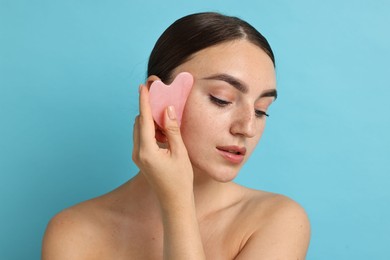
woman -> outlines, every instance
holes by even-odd
[[[246,188],[231,182],[250,155],[261,137],[265,124],[268,108],[276,97],[276,85],[273,53],[266,39],[249,24],[237,18],[214,13],[200,13],[183,17],[171,25],[158,40],[150,56],[146,86],[141,84],[139,92],[140,114],[134,122],[133,159],[141,171],[136,176],[112,192],[69,208],[56,215],[49,224],[43,242],[43,259],[217,259],[304,259],[308,246],[310,234],[309,221],[303,209],[295,202],[281,195]],[[181,72],[190,72],[194,78],[194,84],[188,97],[180,127],[173,106],[166,107],[162,129],[154,123],[149,102],[148,88],[152,82],[159,79],[168,84]]]

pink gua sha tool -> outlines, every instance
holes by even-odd
[[[176,117],[180,127],[183,112],[185,104],[191,89],[194,81],[193,76],[187,72],[183,72],[178,74],[174,80],[170,85],[166,85],[161,81],[157,80],[152,83],[150,87],[149,94],[149,98],[153,117],[155,121],[159,126],[163,128],[164,117],[165,109],[169,106],[174,106],[176,114]]]

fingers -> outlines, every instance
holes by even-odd
[[[147,88],[144,84],[140,86],[139,103],[140,115],[135,119],[133,138],[133,160],[142,153],[151,155],[155,150],[153,149],[158,149],[155,126],[149,101],[149,93]],[[165,111],[164,116],[164,129],[162,129],[168,143],[169,149],[171,154],[181,154],[186,151],[180,132],[180,127],[176,116],[176,112],[173,106],[169,106]]]
[[[178,123],[174,106],[168,106],[165,112],[164,119],[164,132],[167,138],[170,149],[173,154],[178,153],[182,153],[185,148],[181,135],[180,131],[180,127]]]
[[[133,128],[133,143],[132,160],[135,162],[139,161],[138,160],[138,156],[140,147],[139,136],[139,117],[138,115],[135,119],[134,125]]]
[[[155,144],[156,140],[155,139],[155,130],[154,121],[152,115],[152,113],[149,101],[149,93],[147,88],[145,85],[141,85],[140,87],[139,102],[139,106],[140,114],[138,118],[139,128],[139,133],[138,138],[141,143],[141,144],[145,144],[146,146]]]
[[[149,91],[147,87],[143,84],[141,84],[139,88],[139,105],[140,115],[147,118],[152,118],[151,107],[150,109],[149,98]]]

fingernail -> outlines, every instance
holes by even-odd
[[[176,116],[174,106],[168,106],[167,110],[168,114],[168,117],[172,120],[176,119]]]

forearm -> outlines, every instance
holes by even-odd
[[[192,165],[188,155],[187,150],[181,137],[179,122],[177,121],[174,106],[169,106],[165,111],[162,129],[167,139],[167,147],[160,147],[156,141],[156,131],[149,100],[148,89],[144,86],[140,86],[140,114],[136,119],[134,127],[133,140],[133,159],[156,194],[159,200],[162,212],[162,219],[164,231],[164,259],[194,260],[205,259],[199,228],[196,216],[193,189],[193,174]]]
[[[191,196],[183,197],[179,195],[181,197],[167,203],[161,203],[164,232],[164,259],[178,259],[195,260],[206,259],[204,252],[197,219],[193,195]]]

